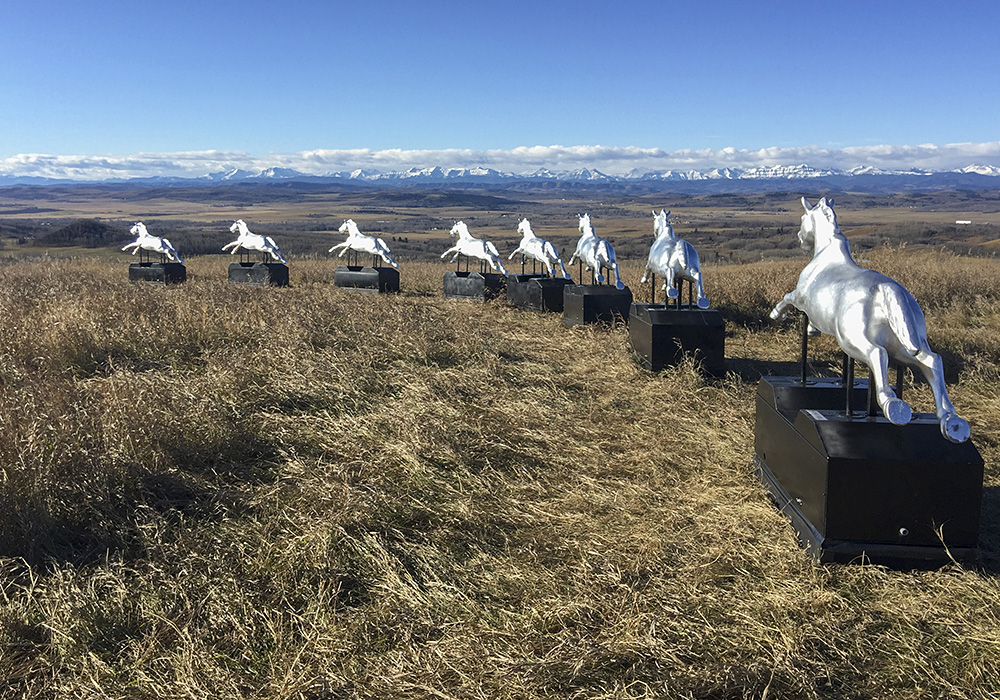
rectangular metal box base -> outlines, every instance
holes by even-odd
[[[941,434],[935,414],[915,414],[909,425],[893,425],[882,417],[866,417],[862,411],[849,418],[844,414],[845,394],[840,379],[809,379],[805,385],[795,377],[764,377],[758,384],[756,399],[755,462],[756,473],[779,509],[789,518],[807,550],[819,561],[865,561],[896,567],[939,566],[953,559],[970,563],[977,559],[983,480],[983,459],[972,442],[950,443]],[[855,381],[854,405],[866,406],[867,380]]]
[[[630,310],[629,327],[630,341],[643,367],[654,372],[679,364],[685,356],[695,357],[704,373],[714,376],[725,375],[725,322],[719,310],[684,306],[679,309],[661,304],[633,303]]]
[[[503,293],[506,282],[506,276],[496,273],[484,273],[452,270],[446,273],[443,278],[443,295],[449,299],[463,299],[482,302],[498,297]]]
[[[629,313],[633,298],[628,286],[621,290],[611,285],[579,285],[572,284],[564,286],[563,309],[563,322],[567,327],[585,324],[604,323],[613,325],[617,323],[628,323]]]
[[[129,281],[134,282],[145,282],[163,284],[177,284],[186,282],[187,276],[185,264],[174,262],[161,263],[147,262],[140,263],[131,263],[129,267]]]
[[[350,265],[342,265],[335,268],[334,285],[339,288],[347,289],[362,293],[376,294],[381,293],[399,293],[399,271],[391,267],[377,267]]]
[[[507,302],[511,305],[522,310],[543,312],[547,311],[556,312],[562,312],[564,308],[564,287],[573,284],[572,280],[560,277],[551,277],[541,274],[511,274],[507,280]]]
[[[232,284],[246,284],[264,286],[289,286],[289,273],[287,265],[280,263],[250,262],[234,262],[229,265],[228,272],[228,281]]]

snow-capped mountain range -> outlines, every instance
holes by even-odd
[[[543,182],[606,184],[634,184],[663,185],[690,183],[736,183],[780,186],[781,182],[804,180],[825,180],[842,185],[851,180],[860,185],[862,180],[885,182],[887,178],[903,178],[906,182],[935,180],[946,186],[950,183],[959,186],[972,180],[1000,177],[1000,167],[989,165],[971,165],[957,170],[939,171],[917,169],[903,170],[887,170],[865,166],[847,170],[816,168],[805,164],[734,168],[727,167],[698,170],[631,171],[623,175],[610,175],[595,169],[585,168],[569,171],[554,171],[543,168],[527,173],[511,173],[480,166],[470,168],[414,167],[399,171],[383,171],[368,169],[327,173],[322,175],[308,174],[289,168],[271,167],[255,171],[233,168],[198,177],[160,177],[125,179],[88,180],[86,183],[179,184],[183,185],[297,181],[323,183],[349,183],[392,186],[428,184],[485,185]],[[0,172],[0,185],[84,184],[81,180],[70,180],[7,174]],[[983,185],[994,187],[993,182],[983,181]]]
[[[575,182],[695,181],[714,180],[792,180],[831,177],[881,176],[929,176],[945,172],[1000,177],[1000,168],[988,165],[971,165],[961,169],[948,171],[935,171],[918,169],[902,170],[887,170],[870,167],[857,167],[849,170],[821,169],[801,164],[746,168],[717,168],[706,170],[631,171],[621,176],[610,175],[595,169],[581,169],[569,171],[552,171],[544,168],[528,173],[517,174],[499,171],[488,167],[454,168],[430,167],[384,172],[376,170],[359,169],[348,172],[335,172],[320,176],[310,175],[286,168],[269,168],[256,172],[235,169],[205,176],[205,180],[221,182],[292,179],[334,179],[364,182],[431,182],[464,181],[499,182],[521,180],[549,180]]]

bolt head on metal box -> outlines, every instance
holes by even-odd
[[[513,274],[508,277],[507,286],[507,300],[509,304],[521,310],[562,312],[564,307],[564,287],[573,284],[572,280],[560,277],[552,277],[535,273],[528,274]]]
[[[353,265],[342,265],[335,268],[334,279],[334,285],[339,288],[348,289],[362,293],[376,294],[381,293],[399,293],[399,271],[391,267],[376,267]]]
[[[228,281],[232,284],[246,284],[264,286],[289,286],[289,273],[287,265],[280,263],[250,262],[234,262],[229,265],[228,272]]]
[[[501,274],[451,270],[443,276],[443,295],[449,299],[463,299],[482,302],[498,297],[503,293],[507,278]]]
[[[714,309],[701,309],[695,306],[686,305],[679,309],[662,304],[631,304],[629,323],[629,335],[632,346],[644,368],[655,372],[679,364],[685,356],[694,357],[699,363],[701,370],[708,375],[721,376],[725,374],[725,324],[721,313]]]
[[[849,562],[863,558],[874,563],[900,567],[938,566],[954,560],[973,561],[977,558],[983,481],[983,460],[972,442],[951,443],[942,436],[935,414],[916,414],[908,425],[893,425],[882,417],[866,417],[863,412],[845,416],[846,395],[840,380],[811,378],[804,384],[795,377],[764,377],[758,385],[756,400],[755,461],[757,474],[780,510],[790,519],[803,544],[817,560]],[[855,380],[855,404],[865,406],[866,380]]]
[[[581,285],[572,284],[564,286],[563,309],[563,323],[567,326],[598,323],[613,325],[617,323],[627,323],[633,298],[628,286],[621,290],[611,285]]]
[[[185,282],[187,278],[186,267],[183,263],[171,262],[162,263],[156,262],[141,262],[139,263],[131,263],[129,267],[129,281],[134,282],[145,282],[161,284],[177,284]]]

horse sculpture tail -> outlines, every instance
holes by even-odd
[[[878,293],[879,301],[887,316],[889,325],[904,349],[913,355],[920,351],[925,341],[919,332],[918,319],[914,318],[914,309],[921,314],[919,308],[906,290],[896,283],[879,284]]]

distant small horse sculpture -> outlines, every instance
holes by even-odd
[[[137,236],[135,241],[123,247],[122,252],[132,248],[133,256],[140,249],[157,252],[165,256],[171,261],[180,263],[184,263],[168,239],[154,236],[149,234],[145,226],[142,222],[136,222],[130,230],[130,233]]]
[[[656,238],[651,247],[641,283],[647,282],[651,273],[662,275],[666,279],[663,286],[669,298],[673,299],[679,297],[679,291],[675,285],[678,279],[687,281],[695,285],[698,299],[697,304],[700,309],[708,308],[710,304],[704,293],[699,257],[694,247],[688,242],[676,236],[668,220],[670,213],[661,209],[659,215],[654,211],[654,229]]]
[[[383,261],[394,268],[398,268],[387,245],[383,239],[363,234],[353,220],[347,219],[339,228],[340,233],[348,232],[348,237],[345,241],[330,248],[328,252],[334,252],[338,247],[342,249],[338,257],[342,257],[349,250],[380,256]]]
[[[888,363],[890,358],[917,368],[923,373],[933,392],[941,432],[946,439],[958,443],[966,441],[970,435],[969,424],[957,415],[947,393],[940,356],[932,352],[927,340],[924,314],[914,298],[901,284],[882,274],[859,267],[852,258],[847,240],[838,227],[832,201],[822,200],[813,208],[803,196],[802,203],[805,209],[798,235],[801,247],[813,252],[813,257],[800,274],[796,288],[782,299],[769,315],[776,320],[784,317],[792,306],[807,314],[811,329],[833,335],[847,355],[868,365],[876,387],[878,403],[887,419],[894,424],[903,425],[911,420],[911,407],[895,394],[888,382]]]
[[[489,264],[490,268],[505,275],[509,274],[502,264],[497,248],[491,242],[475,238],[469,233],[467,225],[460,220],[452,228],[449,235],[454,235],[458,237],[456,245],[448,249],[441,256],[442,260],[450,254],[454,254],[451,260],[455,261],[459,255],[463,255],[481,260]]]
[[[287,264],[287,260],[283,257],[279,248],[271,237],[251,233],[243,220],[236,220],[230,228],[230,232],[238,232],[237,240],[223,246],[222,251],[232,248],[231,255],[238,251],[241,247],[248,250],[254,250],[269,254],[275,260]]]
[[[586,267],[594,271],[598,283],[602,283],[606,280],[602,273],[602,268],[613,270],[617,289],[622,290],[625,286],[620,277],[614,249],[608,241],[597,236],[591,224],[589,214],[585,214],[579,217],[579,229],[582,235],[568,264],[572,265],[577,259],[581,260]]]
[[[557,264],[561,269],[564,278],[571,279],[557,250],[551,242],[537,237],[534,233],[528,219],[524,218],[518,223],[517,231],[523,236],[517,248],[509,255],[508,260],[513,259],[516,254],[520,253],[529,258],[539,261],[545,265],[549,275],[554,275],[553,268]]]

